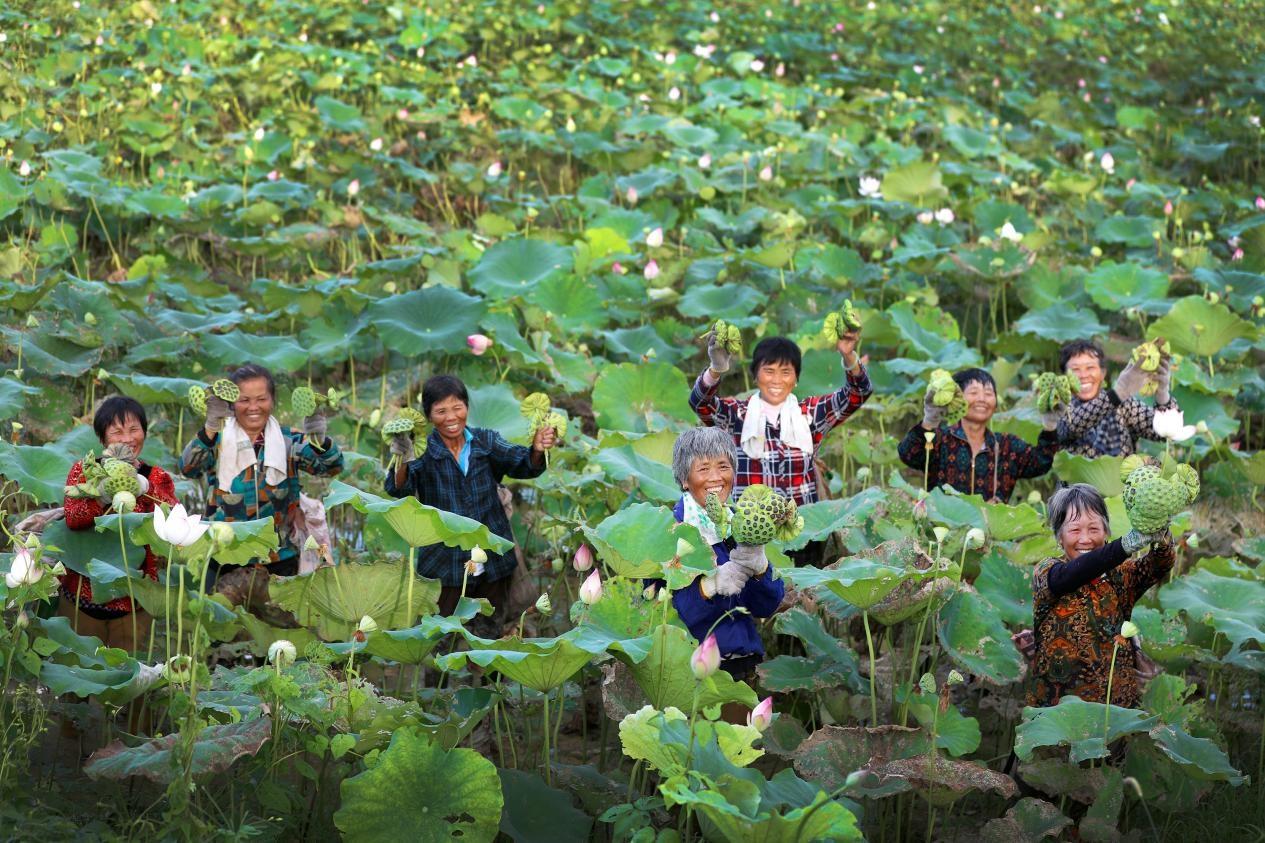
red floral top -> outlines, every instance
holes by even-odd
[[[103,604],[93,603],[90,581],[76,572],[68,571],[60,580],[62,594],[73,602],[77,593],[80,607],[98,611],[127,613],[132,611],[131,599],[124,596]],[[172,477],[161,468],[148,466],[142,463],[139,471],[148,476],[149,492],[137,500],[136,513],[153,513],[156,500],[174,506],[177,501]],[[104,512],[99,500],[92,498],[64,498],[66,525],[73,530],[93,529],[95,518]],[[142,571],[146,577],[156,580],[160,560],[147,545]],[[78,461],[71,467],[65,485],[75,485],[84,481],[82,463]]]

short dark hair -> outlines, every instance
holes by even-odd
[[[467,388],[463,382],[455,376],[446,374],[431,376],[425,381],[422,391],[423,414],[429,419],[432,407],[437,403],[450,397],[457,397],[469,407],[469,396]]]
[[[961,370],[953,375],[953,379],[960,389],[965,390],[969,384],[977,382],[996,391],[996,384],[992,376],[986,371],[980,368],[973,367]]]
[[[147,432],[148,423],[145,411],[141,403],[132,397],[121,395],[113,395],[103,400],[98,407],[94,415],[93,428],[99,440],[104,444],[106,432],[112,424],[124,422],[129,417],[134,417],[140,425],[143,432]]]
[[[1102,347],[1096,341],[1079,339],[1065,343],[1060,350],[1060,363],[1059,368],[1061,372],[1066,372],[1068,363],[1074,357],[1086,354],[1095,355],[1101,367],[1106,368],[1106,356]]]
[[[752,353],[750,368],[752,375],[757,373],[761,366],[768,364],[788,363],[793,367],[797,377],[801,374],[802,354],[796,343],[786,337],[776,336],[763,338],[755,347]]]
[[[263,378],[266,382],[270,396],[275,400],[276,396],[276,386],[272,373],[264,366],[254,363],[247,363],[234,371],[228,378],[238,385],[245,381]]]
[[[1047,517],[1048,523],[1057,540],[1066,521],[1078,514],[1094,514],[1101,518],[1105,533],[1110,534],[1109,515],[1105,501],[1101,493],[1091,485],[1083,483],[1075,483],[1058,490],[1051,498],[1047,506],[1048,510]]]

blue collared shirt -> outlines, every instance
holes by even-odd
[[[473,436],[468,426],[464,430],[465,442],[458,456],[458,465],[463,475],[468,475],[469,471],[469,462],[471,450],[471,443]]]

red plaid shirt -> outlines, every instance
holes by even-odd
[[[729,397],[717,397],[719,382],[708,389],[701,374],[693,386],[689,402],[704,425],[719,427],[731,433],[738,448],[734,495],[739,495],[747,486],[763,483],[791,497],[800,505],[818,501],[819,495],[813,455],[787,445],[779,439],[779,429],[766,422],[764,458],[756,461],[741,449],[741,433],[747,410],[747,401]],[[805,398],[799,402],[799,408],[809,423],[815,452],[826,434],[843,422],[865,403],[873,390],[866,369],[862,365],[856,374],[849,373],[841,389],[829,394]]]

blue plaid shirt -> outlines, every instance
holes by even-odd
[[[543,473],[546,464],[533,465],[530,448],[509,443],[497,432],[489,429],[467,428],[468,470],[464,473],[435,429],[429,433],[425,453],[407,464],[407,476],[404,486],[396,485],[393,471],[386,474],[385,491],[395,497],[416,496],[423,504],[471,518],[483,523],[495,534],[513,540],[513,533],[496,490],[503,478],[532,479]],[[444,586],[460,586],[469,552],[441,544],[418,548],[417,571],[422,576],[439,579]],[[467,585],[501,580],[512,573],[516,564],[514,552],[500,554],[489,551],[481,578],[469,577]]]

